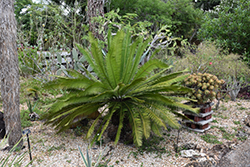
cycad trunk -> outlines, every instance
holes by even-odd
[[[21,139],[22,137],[20,116],[19,103],[20,105],[19,98],[19,78],[18,59],[16,41],[16,22],[14,14],[14,0],[0,0],[0,68],[1,90],[1,97],[3,101],[4,120],[5,120],[6,131],[9,136],[8,141],[9,146],[12,147],[19,142],[18,146],[22,146],[23,143]]]

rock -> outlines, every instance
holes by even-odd
[[[239,145],[236,149],[231,151],[221,158],[217,166],[218,167],[250,167],[250,138],[248,138],[245,142]]]
[[[191,143],[187,143],[181,146],[183,148],[181,149],[186,149],[187,150],[191,149],[195,150],[197,146],[197,144]]]
[[[247,134],[250,136],[250,126],[243,126],[242,130]]]
[[[227,145],[225,144],[220,144],[214,145],[210,150],[209,149],[207,153],[210,157],[214,157],[215,158],[216,156],[216,159],[219,159],[226,154],[231,151],[231,143],[227,143]]]
[[[242,131],[237,131],[239,132],[235,135],[238,137],[242,138],[243,137],[247,137],[249,135],[247,134]]]
[[[205,157],[200,157],[202,158],[199,158],[195,161],[199,162],[202,162],[207,160],[207,158]]]
[[[188,150],[184,150],[180,151],[182,157],[187,158],[191,158],[202,157],[206,155],[207,154],[197,152],[197,151],[190,149]]]
[[[246,126],[250,127],[250,115],[247,115],[247,116],[244,121],[244,122],[246,125]]]
[[[3,139],[5,135],[6,132],[5,129],[4,117],[4,113],[2,112],[0,112],[0,139]]]
[[[200,158],[200,160],[191,162],[186,165],[185,167],[215,167],[216,166],[216,162],[212,159]]]
[[[33,112],[29,114],[29,116],[31,121],[35,121],[39,119],[40,117],[37,113]]]

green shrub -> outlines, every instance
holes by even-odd
[[[41,57],[37,54],[37,49],[33,48],[24,48],[22,47],[18,49],[18,53],[19,63],[20,72],[23,76],[32,75],[37,74],[35,73],[40,73],[42,68],[42,61]]]
[[[239,55],[233,54],[227,54],[227,52],[223,52],[221,49],[216,47],[215,44],[207,41],[205,41],[196,48],[193,48],[196,50],[195,53],[190,52],[190,48],[183,48],[182,50],[183,58],[180,58],[174,61],[174,71],[182,70],[187,68],[189,69],[191,73],[204,73],[206,72],[217,76],[218,78],[223,79],[228,79],[229,76],[234,77],[241,78],[248,78],[250,75],[250,71],[246,63],[243,62]],[[196,46],[192,46],[190,47],[194,47]]]

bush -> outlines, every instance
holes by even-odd
[[[203,44],[199,45],[197,49],[195,49],[195,53],[190,52],[190,49],[183,49],[183,54],[186,55],[182,58],[176,60],[174,64],[174,70],[182,70],[188,68],[191,73],[196,73],[200,72],[203,73],[207,72],[216,76],[220,79],[226,80],[225,91],[231,96],[231,100],[235,101],[242,84],[249,82],[250,70],[245,62],[243,62],[240,56],[235,54],[226,54],[226,52],[222,52],[221,49],[216,47],[213,43],[205,42]]]
[[[199,45],[197,49],[195,49],[195,53],[190,52],[190,48],[183,49],[182,52],[184,56],[183,58],[179,58],[175,60],[173,70],[175,71],[182,70],[187,68],[189,69],[191,73],[204,73],[206,72],[215,75],[220,79],[228,80],[229,77],[234,78],[238,80],[242,79],[243,80],[247,80],[250,76],[250,70],[245,62],[243,62],[239,55],[235,54],[228,54],[215,46],[215,44],[210,42],[203,42],[203,43]]]

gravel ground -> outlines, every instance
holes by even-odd
[[[60,134],[56,134],[53,128],[44,125],[39,121],[34,122],[32,127],[28,127],[31,131],[30,138],[32,150],[32,156],[34,159],[32,166],[74,167],[85,166],[79,152],[78,147],[79,146],[85,155],[89,142],[89,140],[84,139],[84,136],[76,136],[72,130],[69,130]],[[161,158],[156,154],[151,152],[149,153],[138,154],[137,148],[132,145],[125,145],[119,142],[115,147],[109,139],[105,138],[102,147],[95,145],[89,150],[94,163],[96,161],[100,152],[104,152],[105,160],[109,159],[111,152],[112,156],[108,165],[129,167],[142,166],[148,167],[152,166],[163,167],[182,167],[193,160],[189,158],[184,158],[175,152],[174,145],[177,142],[178,130],[173,130],[169,131],[165,130],[163,134],[164,141],[163,139],[158,146],[165,149],[166,153],[161,154]],[[244,100],[239,100],[235,102],[230,101],[221,103],[219,110],[214,112],[213,117],[214,120],[211,124],[211,129],[204,133],[196,133],[183,128],[180,130],[179,137],[179,147],[187,143],[194,143],[199,151],[208,154],[208,152],[217,143],[208,143],[200,137],[208,134],[216,136],[218,141],[224,144],[230,142],[233,147],[242,142],[236,135],[242,131],[250,134],[249,129],[244,129],[244,120],[248,114],[250,116],[250,101]],[[12,153],[11,157],[13,158],[16,154],[20,154],[28,150],[27,142],[25,137],[24,145],[27,147],[19,152]],[[7,152],[0,151],[0,157],[4,157],[8,155]],[[29,155],[27,154],[24,160],[25,164],[29,162]],[[213,156],[214,160],[218,160],[217,156]],[[229,135],[228,139],[225,134]]]

